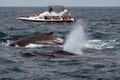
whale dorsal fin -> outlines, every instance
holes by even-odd
[[[46,33],[49,35],[53,35],[53,32],[48,32],[50,33]]]

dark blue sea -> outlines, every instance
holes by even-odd
[[[69,12],[70,12],[72,17],[74,17],[76,21],[72,23],[68,23],[64,22],[63,23],[45,22],[28,22],[19,20],[16,18],[20,16],[24,16],[29,12],[43,12],[48,8],[44,7],[31,7],[27,8],[23,7],[0,7],[0,80],[120,80],[120,8],[114,7],[105,8],[103,7],[72,7],[68,7]],[[54,32],[54,34],[62,38],[62,39],[66,39],[66,37],[71,31],[72,27],[76,27],[74,25],[77,21],[81,21],[82,23],[83,24],[80,23],[84,29],[84,34],[86,35],[87,41],[84,48],[82,49],[82,53],[81,55],[69,56],[60,56],[55,57],[43,56],[38,56],[30,57],[24,56],[22,55],[26,52],[36,52],[34,51],[42,52],[46,51],[57,50],[58,48],[56,47],[52,48],[48,47],[40,48],[41,47],[31,48],[9,47],[6,45],[13,41],[32,35],[44,33],[49,32]]]

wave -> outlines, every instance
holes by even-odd
[[[0,38],[3,37],[4,37],[8,34],[1,32],[0,32]]]
[[[94,39],[98,38],[96,39],[100,38],[98,39],[102,38],[106,38],[108,35],[101,32],[94,32],[91,34],[92,38],[96,38]]]

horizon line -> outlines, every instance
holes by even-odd
[[[63,6],[61,5],[49,5],[47,6],[0,6],[1,7],[46,7],[51,6],[55,7],[56,6]],[[64,6],[67,7],[120,7],[120,6]]]

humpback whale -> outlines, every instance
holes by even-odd
[[[14,47],[19,46],[20,47],[24,47],[30,44],[41,44],[45,45],[43,44],[48,45],[64,45],[64,43],[63,39],[60,38],[54,35],[53,36],[53,32],[48,32],[50,33],[44,33],[40,34],[27,37],[23,38],[13,42],[10,44],[9,45],[10,47]],[[36,56],[48,56],[52,57],[63,56],[71,56],[76,54],[73,54],[73,53],[62,50],[54,50],[56,51],[52,51],[46,52],[47,51],[43,52],[31,52],[23,53],[22,57],[23,56],[25,57]]]
[[[63,45],[64,43],[63,39],[60,38],[54,35],[53,36],[53,32],[48,32],[50,33],[44,33],[36,35],[34,35],[29,37],[23,38],[14,42],[8,45],[11,47],[17,47],[15,46],[24,47],[27,45],[32,44],[38,44],[51,45]]]
[[[48,56],[52,57],[63,56],[74,56],[75,54],[62,50],[55,50],[57,51],[45,52],[34,52],[28,53],[30,52],[26,53],[25,54],[24,52],[22,56],[26,57],[39,56]]]

